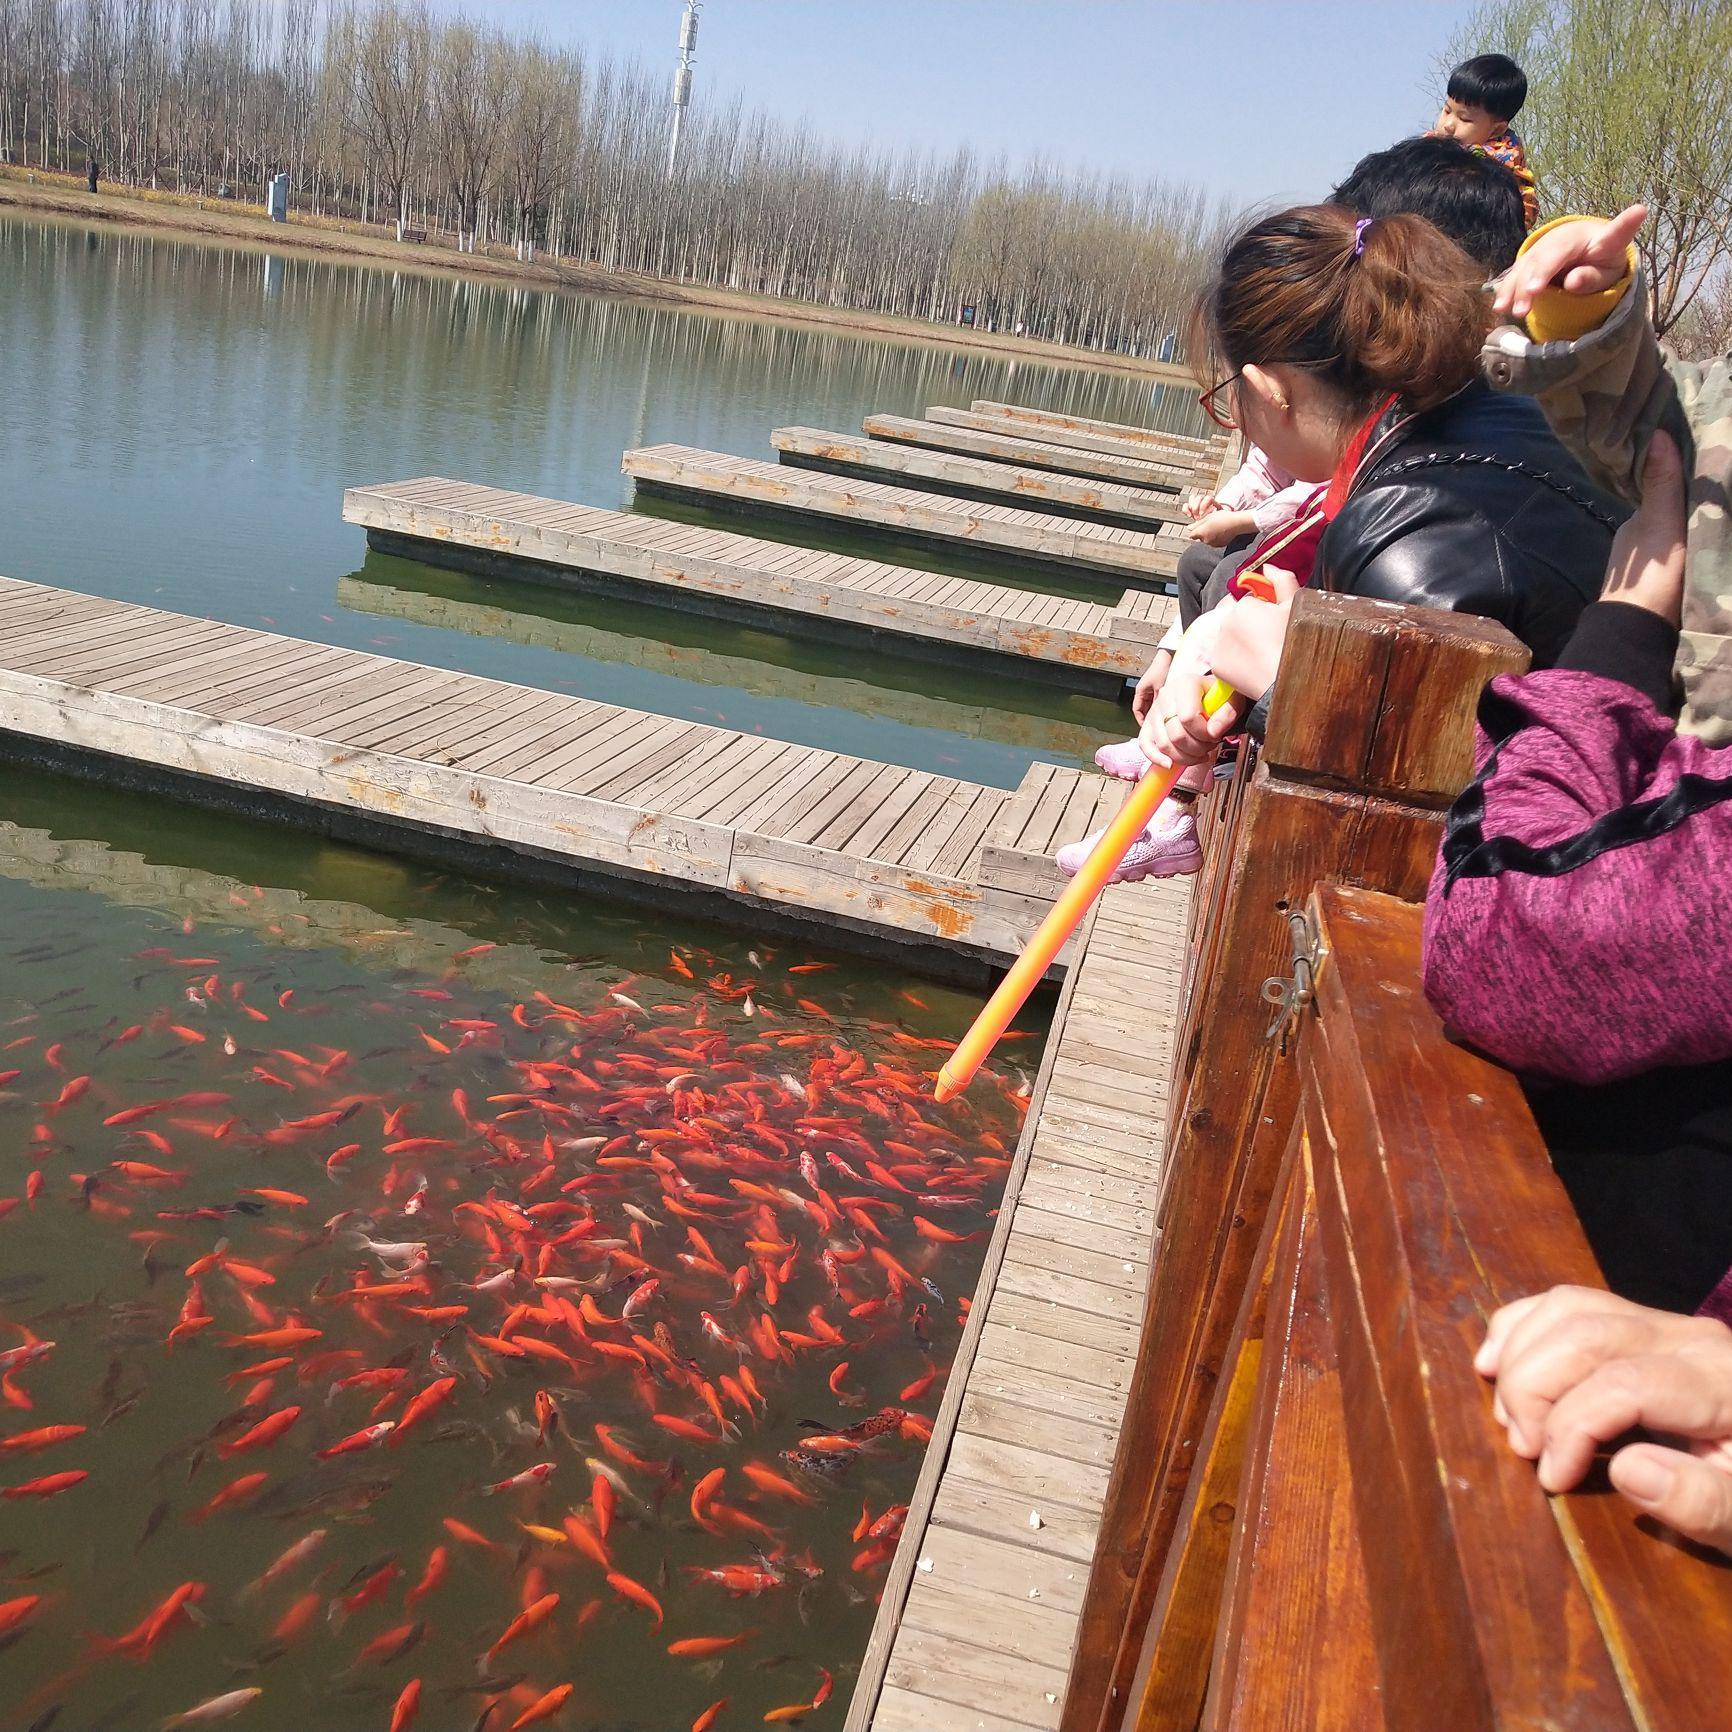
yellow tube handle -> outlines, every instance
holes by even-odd
[[[1045,973],[1135,839],[1144,831],[1184,768],[1175,764],[1162,767],[1152,766],[1134,788],[1118,814],[1060,896],[938,1074],[934,1090],[937,1101],[946,1102],[965,1089]],[[1233,695],[1232,689],[1216,678],[1202,699],[1205,714],[1215,714]]]

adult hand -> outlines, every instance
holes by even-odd
[[[1257,701],[1274,683],[1289,626],[1294,598],[1302,587],[1295,576],[1277,567],[1260,568],[1272,583],[1276,597],[1271,603],[1252,597],[1243,597],[1222,624],[1213,651],[1214,673],[1249,701]]]
[[[1212,682],[1214,647],[1224,626],[1240,603],[1229,597],[1208,613],[1201,615],[1187,632],[1142,727],[1138,742],[1152,763],[1163,766],[1175,763],[1187,765],[1208,761],[1222,740],[1236,729],[1248,704],[1242,700],[1232,702],[1211,716],[1203,715],[1202,695]]]
[[[1584,1478],[1600,1446],[1639,1426],[1674,1441],[1628,1443],[1613,1455],[1609,1470],[1612,1483],[1633,1505],[1692,1539],[1732,1554],[1732,1330],[1712,1319],[1684,1316],[1639,1306],[1599,1290],[1562,1286],[1503,1307],[1492,1319],[1474,1366],[1497,1383],[1493,1409],[1517,1454],[1538,1461],[1538,1480],[1549,1493],[1570,1489]]]
[[[1637,510],[1621,525],[1614,538],[1601,598],[1646,608],[1675,626],[1680,625],[1686,557],[1686,517],[1682,461],[1671,436],[1656,432],[1650,442],[1640,477],[1641,501]]]
[[[1627,272],[1627,249],[1647,216],[1646,206],[1637,202],[1611,219],[1585,218],[1566,223],[1544,234],[1499,280],[1492,302],[1496,312],[1519,320],[1525,318],[1542,290],[1556,285],[1573,294],[1597,293],[1615,286]]]
[[[1163,648],[1157,650],[1148,668],[1138,681],[1133,697],[1133,715],[1139,726],[1146,720],[1156,695],[1164,684],[1174,659],[1173,652]]]
[[[1190,538],[1218,548],[1225,546],[1235,538],[1255,531],[1256,525],[1254,517],[1249,512],[1214,509],[1196,519],[1188,531]]]

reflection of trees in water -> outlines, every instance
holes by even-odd
[[[241,427],[256,425],[272,440],[360,444],[378,466],[436,445],[452,468],[467,459],[493,466],[489,478],[526,484],[533,474],[569,472],[604,433],[616,454],[635,434],[630,408],[647,391],[649,437],[704,438],[704,426],[749,417],[764,437],[780,421],[824,417],[854,426],[865,412],[917,413],[928,404],[997,397],[1113,420],[1146,420],[1157,394],[1163,418],[1189,429],[1195,412],[1191,395],[1128,377],[757,318],[724,316],[620,299],[218,247],[129,232],[93,234],[51,221],[6,222],[10,272],[39,274],[51,287],[52,309],[9,294],[13,318],[41,320],[41,340],[79,343],[88,409],[112,426],[138,414],[139,388],[154,366],[173,365],[177,384]]]
[[[799,644],[769,630],[753,630],[659,610],[644,622],[645,636],[608,617],[630,606],[603,600],[593,605],[604,621],[561,616],[562,603],[575,612],[586,600],[549,595],[545,611],[526,601],[511,608],[446,592],[469,580],[395,557],[370,554],[363,571],[338,579],[336,600],[356,612],[574,655],[605,664],[629,664],[686,681],[829,709],[851,711],[918,728],[1017,747],[1068,763],[1086,763],[1103,738],[1129,721],[1111,699],[1078,697],[1054,686],[961,670],[887,653]]]

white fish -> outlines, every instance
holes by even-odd
[[[351,1244],[367,1249],[383,1262],[391,1264],[406,1264],[427,1261],[430,1254],[426,1242],[410,1241],[389,1242],[374,1240],[364,1233],[356,1232],[351,1237]]]
[[[756,1006],[749,991],[743,1001],[743,1012],[746,1017],[751,1018],[756,1015]]]
[[[247,1687],[216,1696],[164,1721],[164,1730],[195,1724],[205,1724],[229,1718],[262,1697],[265,1691],[260,1687]]]
[[[645,1015],[644,1007],[639,1002],[628,995],[616,990],[610,992],[609,997],[618,1004]]]

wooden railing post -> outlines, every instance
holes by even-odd
[[[1064,1732],[1108,1732],[1120,1725],[1180,1505],[1296,1109],[1292,1065],[1277,1064],[1263,982],[1293,971],[1288,912],[1302,909],[1314,884],[1333,879],[1413,898],[1424,895],[1443,813],[1471,772],[1472,716],[1487,679],[1525,666],[1526,652],[1502,627],[1480,619],[1304,591],[1295,603],[1264,748],[1243,788],[1234,792],[1236,823],[1219,841],[1227,853],[1196,903],[1213,928],[1193,932],[1197,949],[1174,1089],[1175,1112],[1141,1344],[1088,1588],[1061,1726]]]
[[[1199,1723],[1209,1732],[1390,1732],[1449,1727],[1449,1731],[1720,1732],[1732,1692],[1732,1563],[1669,1536],[1596,1479],[1561,1497],[1541,1492],[1532,1465],[1512,1453],[1472,1357],[1497,1306],[1563,1282],[1598,1287],[1600,1274],[1514,1076],[1449,1041],[1420,989],[1420,906],[1361,891],[1325,886],[1314,900],[1321,961],[1298,1052],[1303,1102],[1283,1205],[1298,1259],[1275,1266],[1239,1486],[1225,1591],[1188,1617],[1216,1618],[1213,1666]],[[1181,1714],[1138,1726],[1192,1725],[1199,1702],[1187,1696]]]

